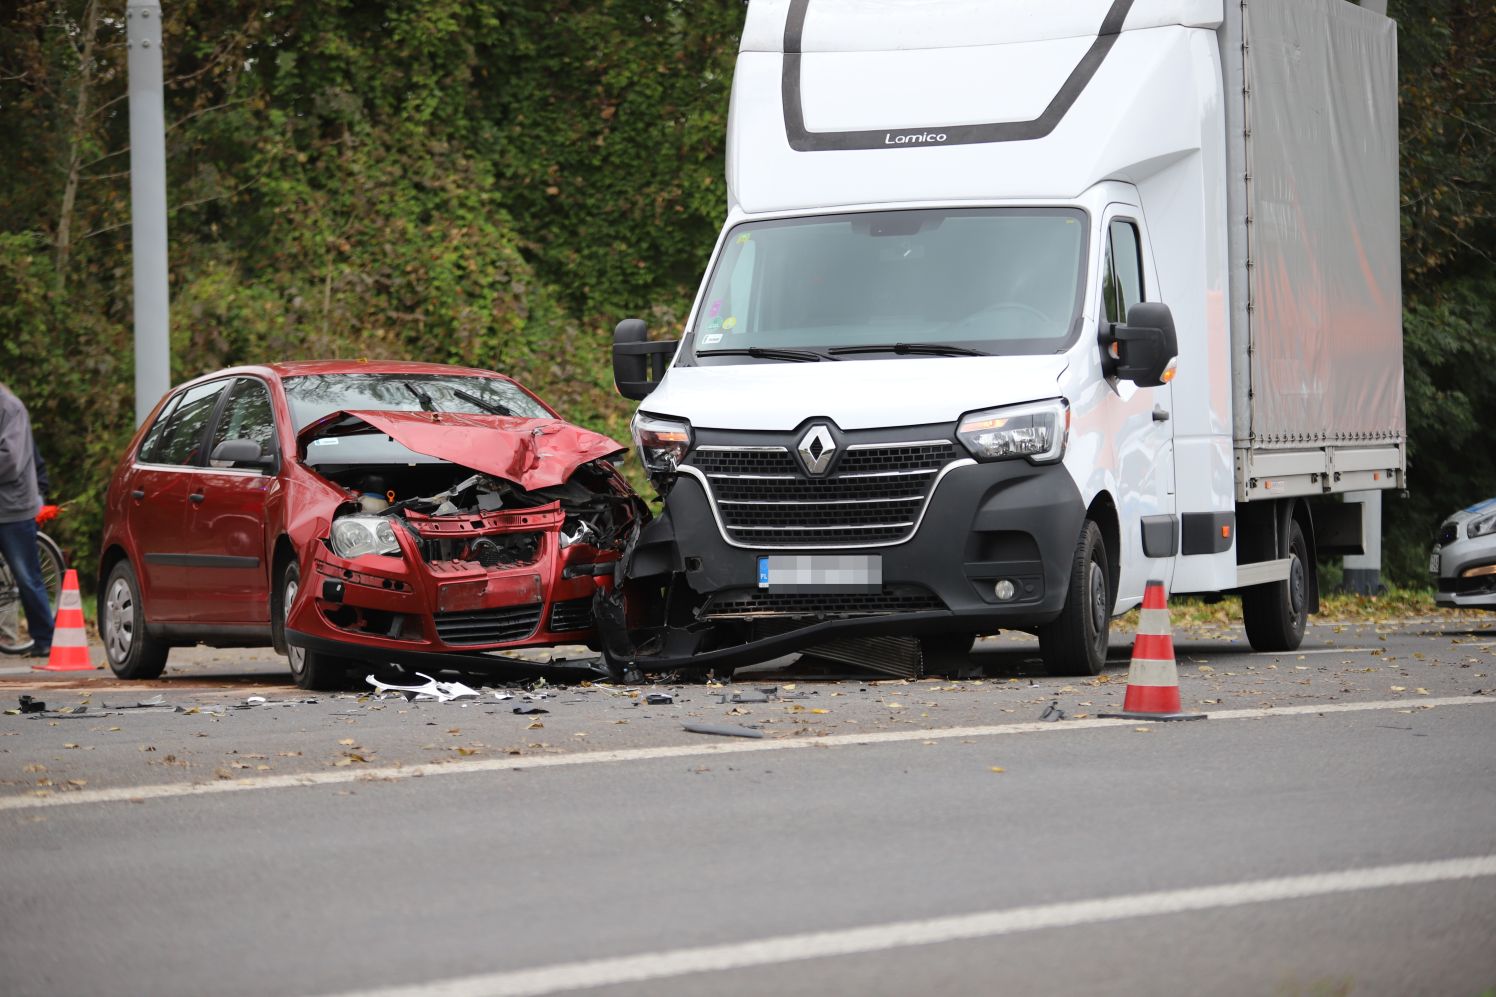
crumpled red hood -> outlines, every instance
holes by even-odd
[[[626,449],[610,438],[557,419],[533,419],[498,415],[413,411],[336,411],[306,426],[297,436],[303,452],[310,441],[327,434],[332,425],[351,415],[415,452],[453,463],[512,482],[530,491],[563,484],[579,466]],[[340,427],[339,435],[346,435],[348,429]]]

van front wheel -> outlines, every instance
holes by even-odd
[[[1046,672],[1053,676],[1099,674],[1105,667],[1113,602],[1107,553],[1099,527],[1089,519],[1084,525],[1073,557],[1065,607],[1055,621],[1038,629],[1041,658]]]

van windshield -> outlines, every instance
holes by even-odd
[[[844,352],[842,359],[891,357],[906,352],[1013,354],[1053,353],[1068,347],[1081,305],[1088,230],[1084,211],[1064,208],[887,211],[744,223],[730,231],[694,324],[693,353],[700,362],[745,362],[798,358],[780,351],[803,351],[799,360]],[[923,349],[894,351],[899,344]]]

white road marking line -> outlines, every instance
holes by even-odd
[[[378,767],[354,771],[352,767],[318,772],[255,777],[200,783],[173,783],[68,792],[49,796],[11,796],[0,798],[0,811],[114,802],[137,802],[145,800],[271,789],[384,781],[398,781],[414,778],[637,761],[917,741],[931,741],[1136,725],[1141,721],[1089,718],[1074,720],[852,734],[777,740],[740,740],[537,756],[507,756],[458,762]],[[1353,702],[1215,711],[1208,716],[1219,720],[1258,719],[1279,716],[1496,704],[1496,697],[1467,696],[1386,701]]]
[[[337,997],[535,997],[567,991],[865,953],[1126,920],[1388,888],[1496,876],[1496,855],[1375,867],[1079,901],[1030,906],[832,931],[817,932],[476,975],[414,985],[345,992]]]

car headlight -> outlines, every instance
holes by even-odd
[[[352,558],[367,554],[397,555],[401,552],[391,519],[387,516],[353,515],[334,520],[330,536],[333,551],[343,558]]]
[[[635,415],[631,425],[633,439],[646,471],[652,477],[659,475],[673,475],[679,465],[684,459],[691,446],[691,429],[688,423],[678,420],[662,418],[640,412]]]
[[[1468,524],[1466,532],[1468,538],[1473,538],[1496,532],[1496,513],[1492,513],[1472,521]]]
[[[988,461],[1022,457],[1036,463],[1047,463],[1059,460],[1063,455],[1068,437],[1070,412],[1066,399],[1051,399],[1045,401],[978,411],[963,416],[958,427],[958,438],[978,461]]]

